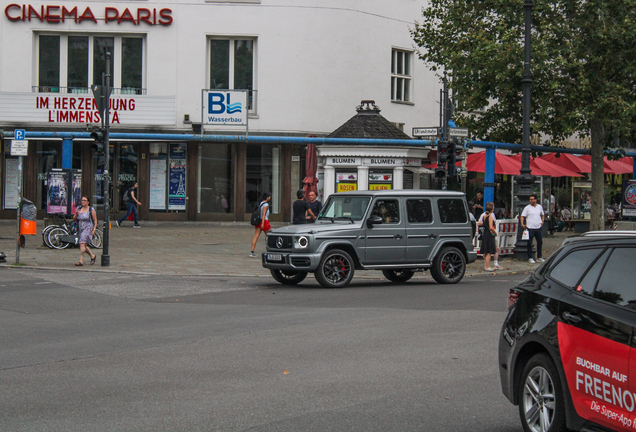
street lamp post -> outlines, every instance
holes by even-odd
[[[514,258],[519,259],[527,259],[527,240],[522,240],[522,228],[520,222],[521,212],[525,205],[529,202],[529,198],[532,193],[532,186],[535,181],[535,176],[531,176],[530,161],[530,120],[531,98],[531,90],[532,78],[530,66],[531,62],[531,31],[533,0],[525,0],[524,6],[525,14],[524,68],[522,81],[523,99],[522,164],[520,174],[517,179],[517,183],[519,184],[517,213],[519,220],[517,235],[517,241],[513,253]]]

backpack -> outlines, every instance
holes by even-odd
[[[262,222],[262,207],[263,203],[262,203],[253,211],[250,222],[252,226],[259,226]]]
[[[130,202],[130,188],[125,191],[125,192],[122,199],[123,199],[124,202]]]

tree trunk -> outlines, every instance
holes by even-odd
[[[591,206],[591,210],[590,231],[604,230],[604,155],[603,151],[604,147],[603,128],[601,121],[596,118],[591,121],[591,145],[592,167],[591,179],[592,181]]]

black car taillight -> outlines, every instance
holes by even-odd
[[[515,304],[518,299],[519,295],[519,293],[517,290],[513,289],[511,289],[508,296],[508,308]]]

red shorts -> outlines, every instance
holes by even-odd
[[[268,220],[264,220],[262,230],[265,231],[269,231],[271,230],[271,226],[269,221]]]

